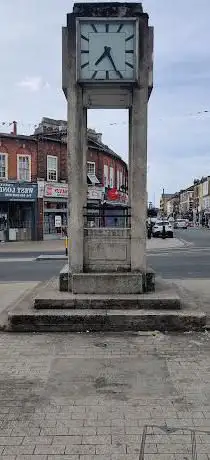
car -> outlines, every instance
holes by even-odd
[[[189,224],[187,220],[185,219],[178,219],[176,220],[175,220],[174,224],[174,228],[177,229],[187,229]]]
[[[156,222],[152,229],[152,233],[153,237],[158,237],[163,236],[163,230],[165,226],[165,236],[171,238],[173,238],[173,228],[169,221],[163,220],[159,221],[156,221]]]

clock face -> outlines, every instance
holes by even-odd
[[[79,34],[78,38],[79,46],[79,53],[78,72],[79,80],[108,81],[118,81],[127,80],[131,81],[135,80],[136,64],[136,21],[99,21],[81,21],[79,24]]]

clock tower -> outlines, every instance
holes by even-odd
[[[67,100],[68,112],[68,153],[69,187],[69,274],[69,289],[74,293],[86,294],[93,284],[96,293],[103,294],[113,288],[113,293],[140,294],[147,289],[146,249],[147,171],[147,106],[153,84],[152,72],[153,68],[153,28],[148,25],[148,16],[143,10],[141,3],[128,2],[124,3],[108,2],[106,3],[75,3],[71,14],[67,14],[67,26],[63,28],[63,90]],[[87,121],[87,109],[105,109],[128,109],[129,127],[129,205],[127,210],[129,218],[125,226],[113,229],[108,227],[92,228],[85,226],[85,220],[87,189],[86,181]],[[126,282],[121,282],[126,276]],[[80,276],[81,283],[77,284]]]

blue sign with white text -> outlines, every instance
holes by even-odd
[[[15,201],[28,200],[32,201],[37,199],[38,192],[38,188],[37,184],[34,184],[26,182],[0,182],[0,201],[10,201],[14,200]]]

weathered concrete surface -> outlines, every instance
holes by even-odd
[[[108,295],[117,294],[121,295],[126,294],[139,294],[143,293],[143,277],[141,273],[82,273],[78,274],[72,274],[72,292],[75,294],[103,294]]]
[[[64,331],[73,332],[86,332],[87,330],[93,332],[113,332],[140,331],[152,331],[156,330],[163,331],[179,331],[202,330],[206,323],[206,317],[204,313],[195,311],[185,311],[175,310],[171,311],[161,310],[96,310],[79,309],[63,310],[46,310],[23,312],[14,311],[8,314],[9,323],[8,330],[14,331],[31,332],[60,332]]]
[[[210,341],[209,334],[200,334],[164,335],[159,333],[123,334],[32,334],[14,334],[0,334],[0,460],[140,460],[192,460],[192,450],[197,460],[209,460],[210,436]]]
[[[63,292],[68,291],[70,291],[72,288],[71,279],[71,275],[69,272],[69,265],[67,264],[65,264],[63,268],[61,270],[59,276],[59,291]]]
[[[151,292],[155,291],[155,272],[150,268],[147,269],[146,273],[140,274],[128,272],[118,273],[82,273],[78,275],[71,275],[68,264],[66,264],[59,273],[59,289],[61,292],[66,291],[72,291],[75,293],[89,293],[95,294],[99,293],[106,294],[127,294],[147,292]]]
[[[210,326],[210,285],[208,277],[207,279],[178,279],[174,280],[174,285],[176,285],[180,287],[190,293],[191,296],[193,296],[197,303],[207,315],[207,319],[208,329]],[[168,280],[169,284],[172,280]]]
[[[113,228],[103,227],[97,228],[84,228],[84,272],[115,272],[130,271],[131,267],[131,252],[130,248],[131,242],[131,228]]]
[[[153,293],[143,295],[123,296],[96,296],[91,295],[81,296],[68,293],[63,293],[58,291],[58,281],[54,278],[40,288],[39,293],[35,288],[33,296],[31,293],[19,302],[15,309],[8,313],[8,319],[7,326],[9,330],[34,331],[62,331],[83,332],[87,330],[96,331],[124,331],[131,330],[135,331],[142,330],[160,330],[165,331],[167,330],[184,331],[193,329],[200,330],[206,325],[206,317],[200,310],[195,302],[179,289],[178,294],[170,284],[160,283],[159,294]],[[39,310],[35,309],[34,305],[38,306]],[[162,286],[166,286],[165,292]],[[180,307],[184,308],[180,312]],[[163,308],[159,307],[163,304]]]
[[[177,294],[176,290],[173,286],[173,284],[165,283],[159,280],[158,279],[156,291],[137,295],[106,295],[92,295],[85,294],[81,295],[73,294],[69,292],[60,292],[58,286],[58,279],[54,278],[43,284],[34,298],[34,305],[36,309],[46,309],[61,308],[73,309],[77,308],[81,309],[85,308],[98,309],[145,309],[181,309],[181,293]],[[192,304],[190,309],[196,309],[196,305]],[[190,301],[185,299],[185,304],[189,305]],[[17,309],[23,309],[21,303]],[[31,299],[29,298],[29,304]]]
[[[12,282],[8,283],[0,283],[0,328],[3,327],[7,318],[7,311],[11,306],[15,305],[17,301],[22,299],[24,297],[30,295],[31,291],[40,283],[36,282]]]
[[[180,298],[176,293],[162,292],[158,294],[156,293],[152,293],[140,295],[85,295],[77,295],[66,292],[65,294],[57,291],[49,291],[39,294],[34,300],[34,307],[37,309],[77,309],[75,308],[84,309],[109,309],[114,310],[119,309],[123,310],[148,309],[176,310],[181,308],[181,303]]]

